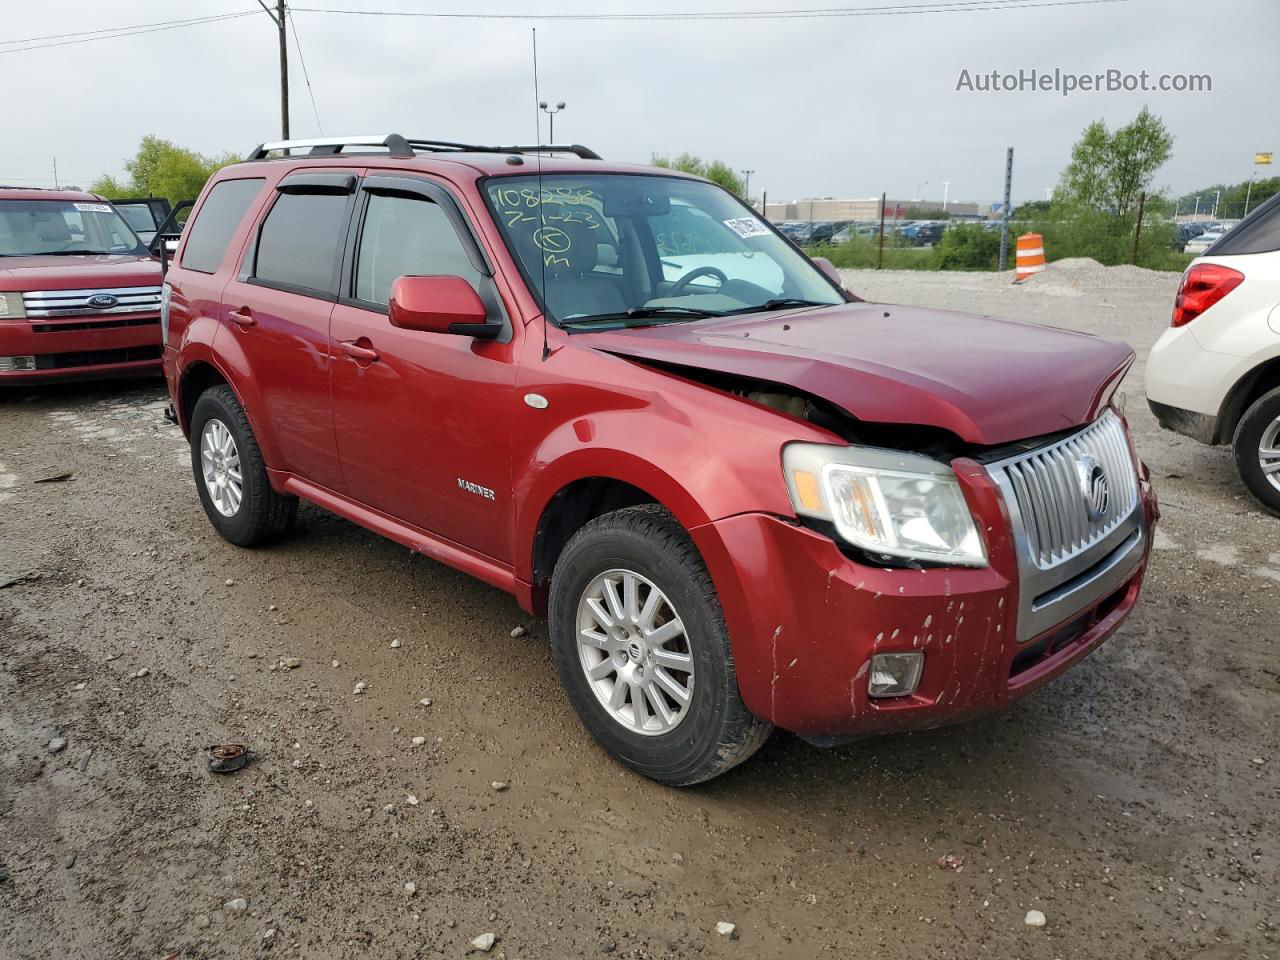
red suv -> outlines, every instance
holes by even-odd
[[[113,206],[101,196],[74,191],[0,187],[0,385],[36,383],[61,379],[81,379],[158,372],[161,352],[159,329],[161,266]]]
[[[1112,394],[1134,359],[1127,345],[1037,325],[860,302],[732,194],[704,180],[663,169],[605,163],[584,147],[480,147],[393,137],[263,144],[248,161],[219,171],[203,191],[167,279],[165,373],[208,519],[232,544],[259,545],[289,529],[300,497],[513,593],[524,608],[548,617],[556,665],[570,701],[592,735],[627,766],[667,784],[695,784],[725,771],[757,750],[775,724],[822,745],[876,732],[938,726],[1004,705],[1056,676],[1099,645],[1134,608],[1149,553],[1156,503]]]

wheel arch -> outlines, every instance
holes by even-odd
[[[1228,393],[1221,406],[1216,428],[1215,444],[1232,444],[1236,429],[1241,419],[1252,404],[1265,393],[1280,386],[1280,354],[1260,363],[1238,380]]]
[[[540,615],[546,615],[549,585],[556,562],[570,539],[583,525],[600,516],[632,506],[652,503],[666,508],[686,530],[706,521],[695,501],[683,489],[670,487],[675,482],[664,474],[659,477],[645,477],[638,471],[625,471],[630,479],[624,480],[616,472],[607,474],[595,472],[561,480],[546,494],[537,498],[538,509],[528,511],[527,532],[519,541],[529,545],[523,552],[528,564],[527,575],[531,588],[531,608]],[[657,471],[648,464],[648,471]]]

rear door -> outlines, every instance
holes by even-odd
[[[246,250],[238,273],[223,290],[223,325],[218,342],[220,355],[238,357],[239,375],[252,379],[258,392],[256,415],[265,420],[273,440],[276,461],[270,467],[291,472],[328,488],[341,489],[341,473],[333,428],[330,383],[329,321],[337,295],[339,275],[359,170],[298,170],[282,179]]]
[[[355,499],[386,514],[501,561],[510,561],[511,494],[509,432],[514,373],[510,330],[496,341],[481,341],[466,336],[406,330],[389,325],[387,304],[391,283],[401,275],[460,275],[475,287],[494,320],[505,315],[491,271],[458,204],[441,185],[421,177],[370,176],[364,181],[348,257],[344,294],[332,315],[333,394],[334,418],[347,493]]]

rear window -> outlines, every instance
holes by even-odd
[[[232,236],[265,181],[261,178],[222,180],[214,186],[204,202],[195,221],[191,225],[181,262],[183,267],[206,273],[215,273],[220,265]]]
[[[339,246],[345,237],[350,197],[347,193],[281,193],[264,221],[258,243],[254,276],[265,283],[333,295],[336,291],[336,259]]]
[[[1241,255],[1273,252],[1280,249],[1280,194],[1276,194],[1259,207],[1205,251],[1207,255]]]

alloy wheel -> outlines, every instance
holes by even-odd
[[[654,583],[638,573],[624,569],[611,569],[592,579],[579,600],[577,616],[577,641],[580,662],[593,693],[612,719],[630,731],[651,736],[669,733],[687,717],[693,694],[694,670],[690,641],[681,618],[666,595]]]
[[[1272,486],[1280,491],[1280,417],[1276,417],[1264,430],[1259,444],[1258,456],[1261,469],[1263,474]]]
[[[206,490],[214,506],[222,516],[231,517],[238,513],[243,497],[243,483],[239,452],[232,433],[222,421],[215,418],[208,420],[202,431],[200,446],[202,474]]]

